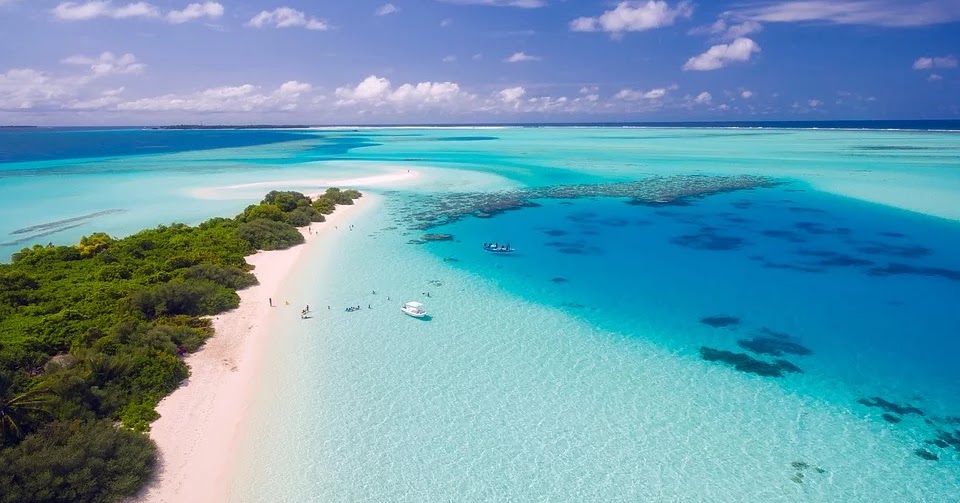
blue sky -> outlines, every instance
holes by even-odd
[[[0,124],[334,123],[415,123],[482,122],[960,118],[960,0],[630,1],[564,0],[223,0],[192,3],[188,0],[78,0],[70,2],[38,0],[0,0]]]

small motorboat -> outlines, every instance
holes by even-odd
[[[406,314],[412,317],[419,318],[424,318],[427,314],[425,310],[423,304],[415,301],[411,301],[402,305],[400,309]]]
[[[483,249],[489,252],[500,253],[506,253],[513,252],[514,250],[509,243],[505,244],[491,243],[483,243]]]

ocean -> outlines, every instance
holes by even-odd
[[[960,133],[885,126],[891,130],[686,127],[403,128],[211,131],[70,131],[61,149],[55,136],[33,137],[12,149],[0,130],[0,252],[8,256],[32,241],[66,243],[100,229],[119,236],[147,226],[234,214],[272,188],[306,189],[334,180],[412,169],[422,174],[416,182],[394,187],[358,187],[373,198],[353,230],[341,230],[317,247],[285,287],[291,305],[321,306],[310,321],[278,309],[271,321],[275,335],[238,452],[230,501],[953,501],[960,492],[960,313],[956,308],[960,294]],[[674,180],[715,180],[744,176],[766,177],[770,184],[660,202],[643,202],[582,189],[583,197],[531,198],[531,204],[484,211],[522,191],[541,195],[559,186],[608,187],[640,180],[660,188]],[[432,317],[428,322],[405,317],[396,307],[407,300],[423,301]],[[481,247],[487,242],[510,243],[513,253],[491,254]],[[423,219],[461,207],[446,224]],[[99,150],[70,134],[94,135]],[[135,145],[156,145],[159,151],[145,153]],[[438,241],[423,241],[427,233],[447,235]]]

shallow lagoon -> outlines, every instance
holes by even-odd
[[[118,234],[175,220],[193,222],[238,211],[271,188],[308,189],[324,181],[414,168],[423,175],[415,185],[393,187],[357,226],[316,249],[311,262],[288,283],[291,303],[333,308],[308,322],[278,310],[265,374],[237,460],[234,501],[480,500],[946,501],[960,491],[960,455],[948,441],[958,427],[960,379],[956,365],[960,258],[960,170],[955,169],[960,137],[954,133],[764,130],[544,128],[540,129],[312,131],[306,139],[175,153],[22,160],[0,164],[0,235],[67,243],[99,229]],[[410,208],[438,195],[625,180],[678,174],[761,175],[788,182],[778,187],[714,195],[679,206],[629,205],[619,199],[544,200],[534,207],[430,229],[454,235],[454,241],[410,245],[426,231],[409,229]],[[783,359],[803,370],[769,378],[703,358],[702,347],[742,354],[762,363]],[[412,298],[425,299],[435,319],[424,323],[401,316],[396,305]],[[489,255],[479,244],[507,240],[518,250],[513,255]],[[44,236],[12,231],[92,215],[97,216],[51,226]],[[359,304],[372,308],[345,314],[342,307]],[[919,448],[940,458],[933,462],[916,454]],[[0,247],[7,256],[23,244]]]

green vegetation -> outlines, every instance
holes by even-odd
[[[215,218],[194,227],[178,224],[149,229],[119,240],[101,232],[82,238],[76,246],[39,246],[26,248],[12,257],[12,264],[0,264],[0,502],[115,502],[136,492],[151,475],[155,462],[155,446],[144,433],[158,416],[154,406],[190,374],[181,356],[198,349],[213,332],[207,317],[238,307],[237,291],[257,283],[244,257],[258,250],[282,249],[304,242],[296,227],[320,221],[339,204],[351,204],[360,192],[332,188],[315,201],[297,192],[270,192],[259,205],[250,205],[235,219]]]

